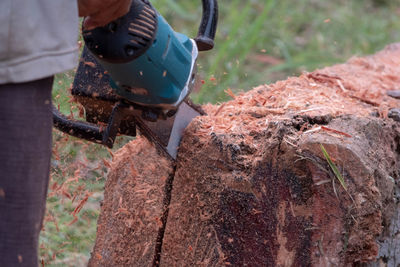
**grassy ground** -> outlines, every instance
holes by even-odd
[[[199,76],[206,82],[201,90],[192,96],[197,102],[219,102],[228,99],[223,90],[230,88],[235,92],[249,89],[260,84],[268,83],[320,67],[343,61],[352,56],[369,54],[381,49],[387,44],[400,40],[400,10],[396,6],[394,0],[339,0],[335,1],[315,0],[219,0],[220,12],[220,20],[215,49],[200,56],[199,63]],[[85,266],[95,239],[96,225],[108,163],[111,157],[109,151],[101,146],[86,143],[54,131],[54,149],[46,221],[40,240],[40,256],[47,266]],[[154,0],[151,1],[173,26],[179,31],[195,37],[200,17],[201,7],[199,0],[176,1],[172,0]],[[64,113],[69,114],[71,109],[74,114],[78,114],[78,110],[73,103],[69,103],[68,90],[73,78],[73,72],[57,75],[54,91],[54,100]],[[126,138],[120,140],[115,150],[126,142]]]

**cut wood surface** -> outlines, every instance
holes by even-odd
[[[142,137],[132,141],[115,154],[105,188],[105,196],[98,224],[97,239],[89,266],[360,266],[398,266],[400,262],[400,217],[399,213],[400,145],[400,129],[396,111],[390,109],[400,107],[400,100],[387,95],[389,91],[400,90],[400,44],[393,44],[375,55],[362,58],[352,58],[347,63],[318,70],[269,85],[263,85],[236,96],[232,94],[233,100],[219,105],[204,105],[208,115],[194,119],[185,132],[176,163],[170,162]]]
[[[156,248],[160,246],[160,241],[166,214],[168,200],[166,193],[170,189],[166,188],[171,182],[173,170],[172,166],[168,160],[158,155],[156,149],[151,146],[146,139],[139,138],[122,148],[114,155],[111,170],[108,175],[100,217],[98,221],[96,243],[88,266],[147,266],[154,261]]]

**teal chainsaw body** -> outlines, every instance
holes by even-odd
[[[187,98],[194,86],[196,77],[196,63],[198,52],[213,49],[218,15],[217,0],[202,0],[203,14],[197,38],[191,39],[183,34],[174,31],[161,15],[152,6],[148,0],[133,0],[129,13],[103,27],[82,31],[85,45],[72,90],[72,95],[85,107],[87,123],[68,119],[53,108],[53,115],[55,126],[61,130],[75,136],[106,145],[111,147],[117,134],[136,135],[136,127],[150,139],[164,148],[175,146],[180,141],[172,140],[174,133],[178,124],[180,129],[176,135],[181,136],[183,130],[193,117],[202,113],[192,105],[188,104]],[[177,113],[181,105],[190,118],[177,118]],[[107,122],[107,128],[103,130],[96,126],[98,122]],[[176,156],[176,152],[167,151],[172,157]]]
[[[154,42],[145,53],[133,61],[127,63],[117,64],[102,62],[103,67],[107,70],[112,78],[112,87],[115,88],[117,94],[132,102],[148,106],[152,106],[161,107],[165,109],[176,108],[189,93],[193,85],[194,79],[194,68],[198,53],[197,45],[185,35],[174,32],[171,28],[160,15],[158,18],[158,30]]]
[[[175,32],[165,20],[151,5],[148,1],[134,0],[128,14],[105,27],[83,32],[83,37],[89,50],[111,77],[111,85],[116,90],[116,94],[131,102],[150,107],[158,107],[164,110],[176,109],[191,91],[195,77],[195,65],[198,54],[198,46],[196,42],[183,34]],[[199,48],[203,50],[212,48],[214,31],[206,29],[209,36],[201,35]],[[213,3],[214,1],[203,1],[203,3]]]

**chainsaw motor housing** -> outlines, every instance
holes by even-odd
[[[195,64],[198,54],[198,50],[195,41],[180,33],[175,32],[165,20],[151,5],[148,1],[140,0],[134,0],[130,10],[127,15],[103,27],[83,32],[83,37],[88,49],[111,77],[110,81],[111,87],[115,89],[116,94],[130,102],[149,107],[160,108],[165,111],[176,109],[191,91],[195,81]]]

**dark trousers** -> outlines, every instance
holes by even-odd
[[[48,187],[52,136],[51,90],[53,81],[53,77],[26,83],[0,85],[0,266],[38,266],[38,239],[44,217],[46,197]]]

